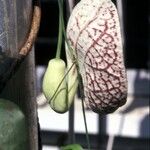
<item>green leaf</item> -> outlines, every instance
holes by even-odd
[[[83,150],[83,148],[78,144],[72,144],[65,146],[61,147],[61,149],[59,150]]]

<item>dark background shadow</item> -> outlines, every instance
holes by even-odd
[[[150,118],[149,114],[145,116],[141,122],[140,133],[141,136],[148,137],[149,139],[150,135]]]
[[[134,97],[132,103],[123,111],[120,113],[127,113],[134,110],[135,109],[142,107],[144,107],[149,106],[150,88],[150,79],[148,79],[148,74],[149,74],[148,70],[144,72],[147,75],[143,77],[141,77],[141,73],[140,70],[136,70],[137,73],[135,78],[134,85],[133,94],[132,92],[131,94],[129,90],[129,95],[130,97],[130,94]],[[130,75],[129,78],[128,76],[129,80],[128,82],[130,82]],[[130,83],[129,84],[130,86]]]

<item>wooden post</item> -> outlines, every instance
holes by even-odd
[[[4,70],[4,65],[1,65],[4,56],[9,59],[4,59],[4,61],[7,61],[16,57],[20,48],[23,44],[28,34],[32,18],[32,0],[26,0],[28,1],[22,0],[0,0],[0,76],[4,76],[5,74],[4,75],[5,70],[8,70],[10,66],[6,65]],[[38,150],[38,140],[37,117],[36,97],[35,90],[35,70],[34,57],[34,53],[33,48],[32,50],[21,65],[18,70],[9,81],[4,89],[0,94],[0,98],[5,98],[14,102],[22,109],[25,114],[27,122],[28,130],[28,149],[31,150]]]

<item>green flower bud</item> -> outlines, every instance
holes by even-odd
[[[66,73],[66,66],[64,61],[60,59],[56,58],[49,61],[48,67],[45,73],[43,81],[43,92],[48,101],[50,105],[53,110],[59,113],[65,113],[70,107],[72,103],[73,99],[74,96],[76,92],[77,84],[74,80],[70,80],[70,75],[73,76],[73,66],[70,71]]]

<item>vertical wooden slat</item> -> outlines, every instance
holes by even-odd
[[[74,110],[74,106],[75,108],[74,101],[69,111],[69,131],[68,136],[69,142],[68,140],[69,144],[71,144],[75,143],[75,138],[74,123],[74,114],[75,116],[74,112],[75,114]],[[67,0],[66,3],[66,9],[67,11],[66,10],[67,13],[66,15],[67,21],[69,17],[75,4],[74,5],[74,0]]]
[[[7,84],[1,94],[0,92],[0,97],[5,98],[14,102],[19,105],[25,114],[27,122],[28,130],[28,149],[31,150],[38,150],[38,140],[37,119],[36,97],[35,90],[35,72],[34,55],[34,51],[32,50],[28,56],[25,59],[18,70]],[[20,48],[26,39],[30,26],[30,25],[32,18],[32,0],[25,1],[23,0],[13,0],[15,1],[10,0],[4,1],[6,0],[0,0],[0,5],[1,3],[0,10],[1,8],[0,14],[1,12],[0,17],[4,19],[4,22],[0,22],[1,24],[4,23],[5,28],[3,28],[5,35],[5,41],[0,42],[1,50],[2,54],[7,56],[9,60],[9,58],[15,58],[17,55]],[[8,66],[7,70],[8,68],[9,70],[9,64]]]

